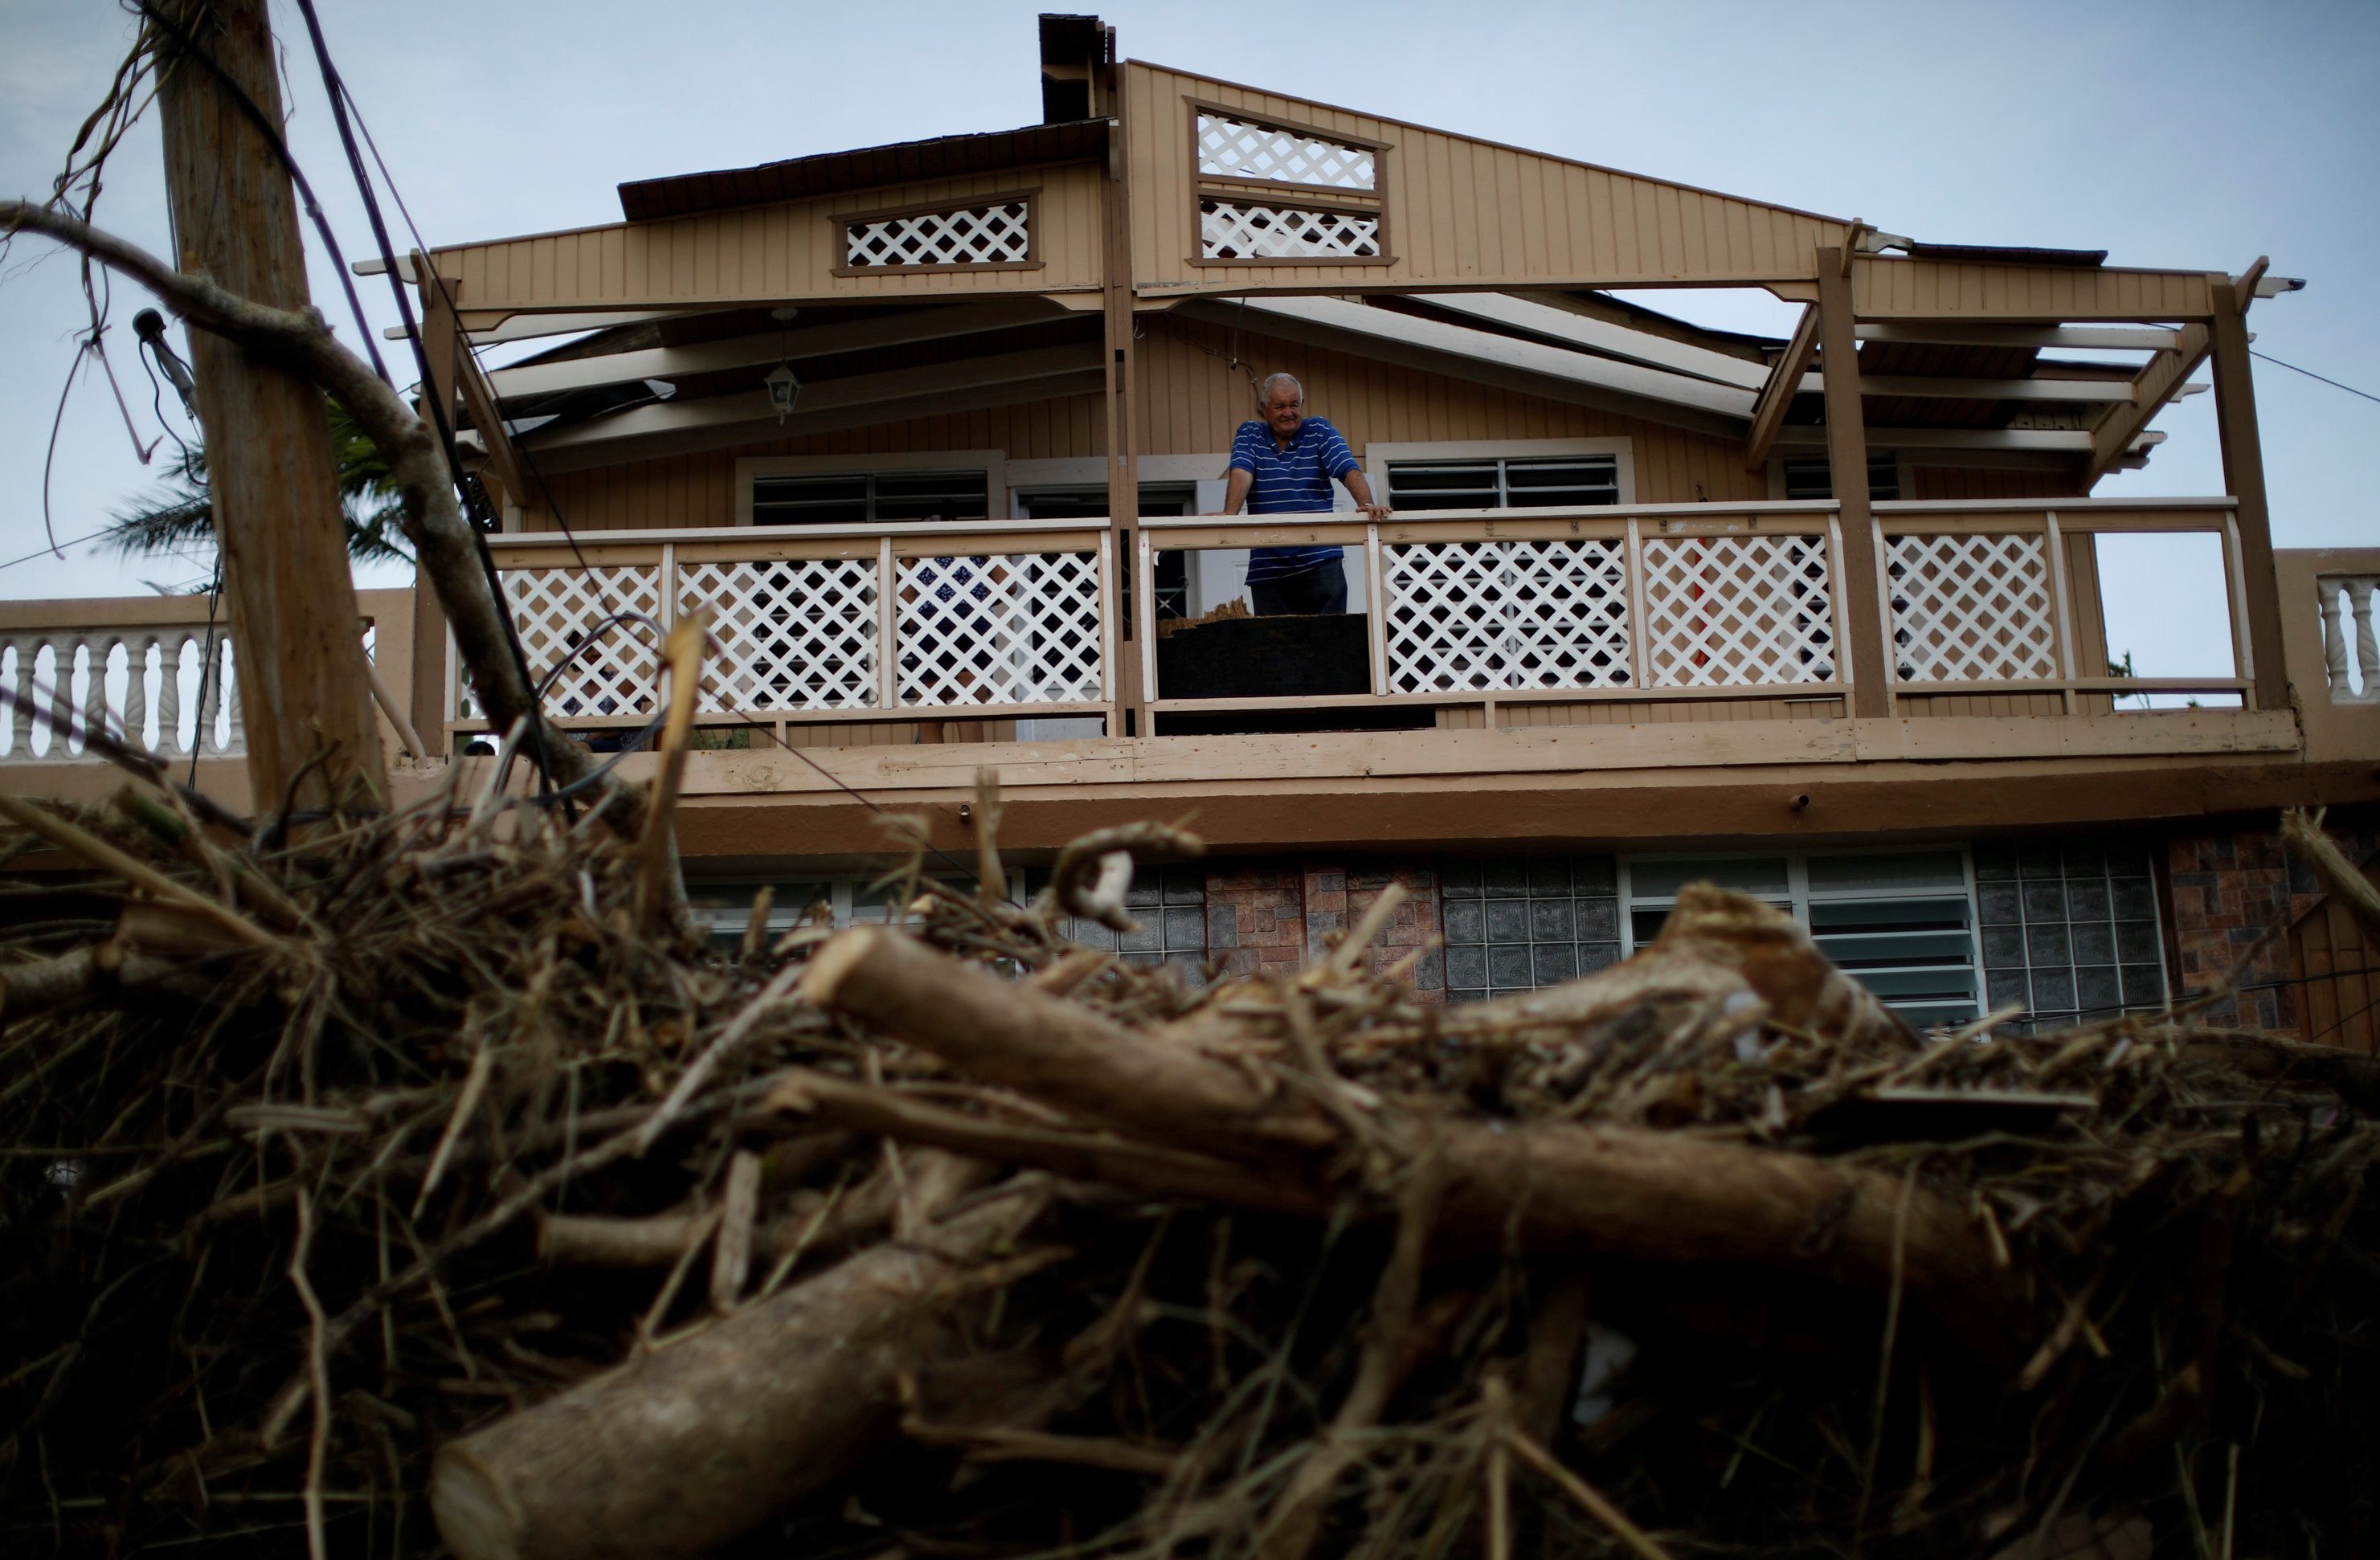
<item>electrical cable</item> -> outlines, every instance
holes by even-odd
[[[2250,347],[2250,356],[2298,373],[2366,400],[2380,403],[2380,396],[2356,388]]]

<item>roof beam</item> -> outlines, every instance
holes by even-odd
[[[1928,397],[1972,400],[2102,404],[2130,402],[2135,394],[2134,381],[2128,380],[2092,380],[2039,378],[1998,379],[1938,378],[1918,375],[1863,375],[1859,383],[1863,396]]]
[[[1865,321],[1953,320],[1981,323],[2058,325],[2070,322],[2156,324],[2204,320],[2213,312],[2213,285],[2222,278],[2204,272],[2025,262],[1867,256],[1856,256],[1852,275],[1856,318]]]
[[[2152,418],[2178,393],[2183,381],[2210,355],[2213,335],[2205,325],[2192,324],[2179,332],[2177,347],[2154,357],[2133,381],[2131,403],[2114,406],[2091,432],[2090,459],[2085,482],[2095,482],[2128,453]]]
[[[472,352],[464,350],[454,353],[456,384],[475,428],[482,434],[481,444],[489,464],[515,502],[526,502],[542,494],[528,478],[527,467],[504,420],[497,397]]]
[[[1888,344],[1948,345],[2042,349],[2054,347],[2137,351],[2171,350],[2180,333],[2170,329],[2124,327],[2010,325],[1912,320],[1861,323],[1857,328],[1857,339]]]
[[[759,436],[777,437],[781,423],[764,389],[747,393],[633,406],[583,422],[545,428],[522,438],[544,470],[556,471],[650,456],[652,441],[682,435],[699,435],[699,447],[712,447]],[[802,387],[798,413],[782,426],[787,435],[817,424],[818,416],[959,392],[1031,386],[1031,393],[1010,399],[1035,399],[1065,392],[1049,390],[1046,382],[1099,371],[1099,351],[1095,344],[1083,343],[832,380]],[[873,413],[862,421],[886,420]]]
[[[1038,299],[1016,299],[913,309],[895,315],[816,325],[805,329],[766,333],[690,345],[641,349],[525,365],[492,371],[489,379],[504,400],[653,379],[663,380],[832,354],[901,345],[1067,317]]]
[[[1643,417],[1647,400],[1663,405],[1661,421],[1733,440],[1753,410],[1752,393],[1690,377],[1330,297],[1248,297],[1243,322],[1241,300],[1201,300],[1182,306],[1190,316],[1225,324],[1242,322],[1251,331],[1544,398]]]
[[[1764,466],[1795,394],[1806,385],[1806,369],[1816,350],[1820,322],[1818,306],[1814,302],[1804,307],[1795,331],[1783,356],[1771,367],[1756,403],[1751,429],[1743,446],[1744,469],[1755,472]]]
[[[1562,307],[1559,295],[1510,295],[1491,293],[1417,294],[1413,296],[1433,307],[1544,336],[1594,352],[1754,391],[1760,391],[1767,377],[1767,368],[1760,363],[1626,327]]]
[[[1970,451],[2015,451],[2084,455],[2092,453],[2094,434],[2086,429],[1993,429],[1871,427],[1866,429],[1866,441],[1872,449],[1900,448]],[[1779,448],[1803,449],[1826,447],[1826,429],[1821,426],[1795,426],[1781,430],[1776,442]],[[2148,432],[2136,436],[2133,445],[2153,445],[2163,441],[2163,433]]]

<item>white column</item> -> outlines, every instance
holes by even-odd
[[[26,636],[0,643],[0,647],[13,647],[16,653],[16,668],[12,682],[13,702],[9,718],[11,743],[8,757],[20,761],[31,758],[30,741],[34,720],[32,686],[34,663],[38,647],[36,639]]]
[[[2376,644],[2373,612],[2374,577],[2351,578],[2346,582],[2350,609],[2353,616],[2357,663],[2361,676],[2362,699],[2380,699],[2380,644]]]

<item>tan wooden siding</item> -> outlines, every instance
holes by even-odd
[[[1135,284],[1163,293],[1267,287],[1336,290],[1361,287],[1752,281],[1810,277],[1815,248],[1844,241],[1844,222],[1317,104],[1135,62],[1126,81]],[[1192,99],[1248,115],[1388,144],[1380,172],[1387,264],[1198,264]]]
[[[1910,718],[1953,718],[2058,716],[2066,712],[2062,695],[2056,693],[2019,693],[2010,694],[1945,695],[1897,695],[1894,701],[1894,714]]]
[[[1909,464],[1912,490],[1905,496],[1920,501],[1957,501],[1999,499],[2056,499],[2086,497],[2073,473],[2010,468],[1939,466]]]
[[[2204,318],[2213,307],[2210,280],[2207,273],[2068,266],[2034,266],[1883,257],[1859,259],[1852,271],[1854,313],[1863,320],[1990,319],[2049,322],[2122,321],[2162,322]]]
[[[459,306],[466,310],[588,310],[645,306],[727,305],[783,300],[1042,292],[1100,285],[1101,182],[1098,169],[1084,164],[936,181],[648,223],[625,223],[436,250],[436,269],[459,283]],[[895,271],[839,276],[846,214],[1014,192],[1036,188],[1035,239],[1040,265],[1027,269]]]
[[[1146,316],[1136,360],[1140,405],[1137,446],[1140,454],[1198,454],[1227,449],[1237,425],[1253,414],[1251,379],[1287,370],[1307,385],[1314,413],[1331,419],[1361,457],[1369,443],[1621,437],[1630,440],[1638,502],[1759,502],[1767,498],[1765,474],[1745,473],[1735,443],[1661,425],[1244,333],[1235,345],[1227,327]],[[576,530],[732,525],[735,514],[735,462],[759,455],[847,455],[1000,448],[1013,460],[1099,456],[1106,453],[1099,396],[1077,396],[915,419],[552,476],[548,487]],[[544,505],[530,505],[527,521],[532,530],[553,527]]]
[[[912,419],[559,475],[549,478],[549,488],[571,528],[587,530],[672,526],[722,526],[735,524],[735,463],[746,455],[850,456],[953,450],[1003,449],[1011,459],[1061,458],[1099,454],[1105,446],[1100,396],[1076,395],[1053,400]],[[552,511],[540,504],[527,509],[528,527],[541,530],[556,528]]]
[[[1159,318],[1146,321],[1136,361],[1141,453],[1189,453],[1226,449],[1238,424],[1253,416],[1253,381],[1275,371],[1290,372],[1306,387],[1311,412],[1330,419],[1361,459],[1370,443],[1622,437],[1631,441],[1638,503],[1765,501],[1766,474],[1744,472],[1737,444],[1663,425],[1245,333],[1237,335],[1225,326]]]
[[[2292,970],[2301,980],[2300,1007],[2303,1024],[2301,1037],[2310,1043],[2380,1055],[2380,951],[2363,937],[2350,914],[2334,900],[2326,899],[2311,909],[2289,931]]]

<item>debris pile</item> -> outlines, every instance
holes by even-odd
[[[1117,850],[1191,849],[1161,828],[1084,842],[1030,907],[901,871],[908,923],[708,948],[641,887],[650,858],[582,816],[454,797],[282,838],[131,792],[104,814],[7,814],[89,870],[10,887],[0,1073],[0,1548],[10,1554],[184,1552],[499,1555],[1156,1555],[2350,1554],[2378,1542],[2374,1062],[2153,1014],[2052,1034],[1913,1035],[1772,910],[1716,889],[1689,890],[1652,948],[1571,986],[1463,1009],[1422,1007],[1360,957],[1393,896],[1310,969],[1204,986],[1066,943],[1065,913],[1121,916]]]

